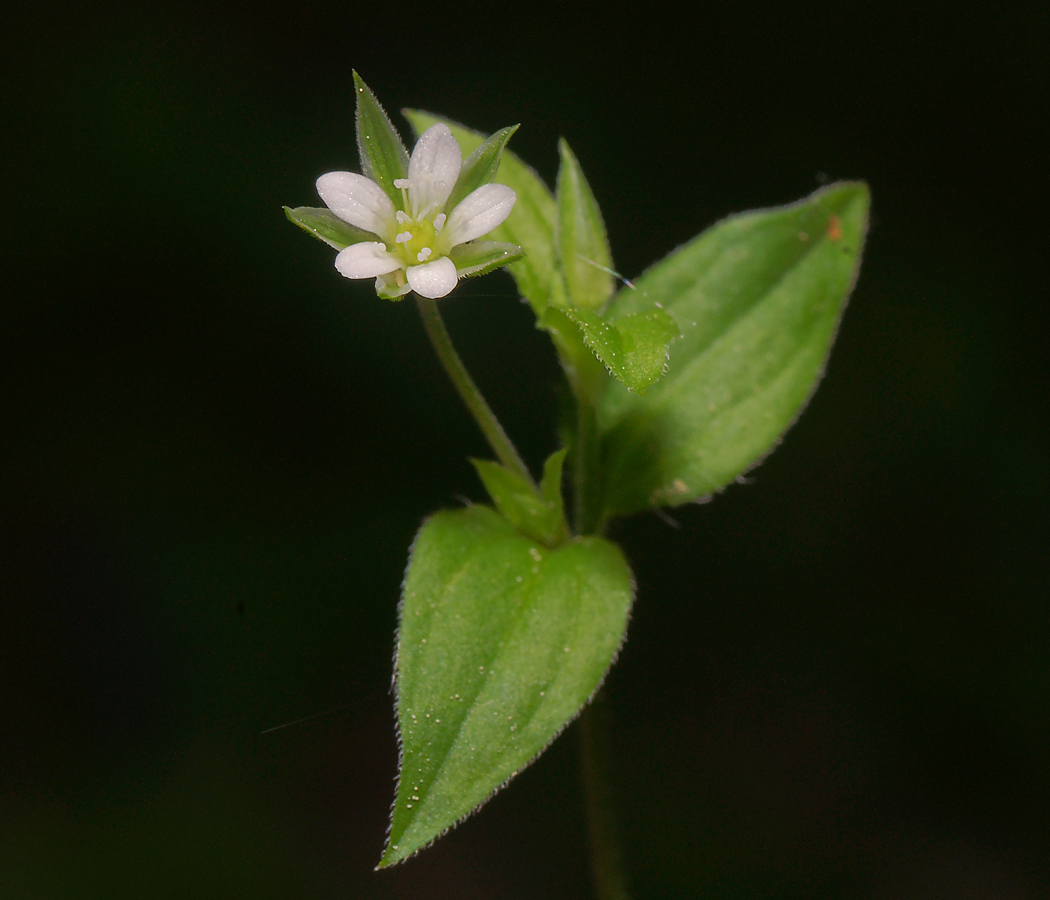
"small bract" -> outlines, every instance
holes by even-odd
[[[397,208],[379,183],[353,172],[330,172],[317,179],[317,192],[328,207],[341,219],[376,236],[380,240],[355,243],[340,251],[334,265],[343,276],[354,279],[376,278],[376,292],[394,298],[411,290],[429,299],[443,298],[453,290],[462,274],[448,254],[453,248],[489,233],[508,218],[516,199],[515,191],[506,185],[492,183],[481,185],[446,213],[445,207],[460,174],[462,156],[459,145],[446,124],[434,124],[420,136],[411,154],[407,177],[393,181],[402,194],[402,208]]]

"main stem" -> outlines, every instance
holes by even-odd
[[[593,882],[598,900],[630,900],[627,873],[622,854],[611,787],[611,744],[608,722],[608,711],[604,690],[600,690],[591,703],[583,709],[580,718],[580,749]],[[573,466],[574,508],[577,534],[591,534],[601,529],[600,502],[598,436],[595,406],[581,384],[576,386],[577,415]]]
[[[611,788],[611,768],[607,702],[603,690],[599,692],[588,707],[584,709],[580,718],[580,745],[590,849],[592,876],[598,900],[630,900],[626,868],[623,861]]]
[[[598,529],[597,504],[595,495],[597,470],[597,425],[595,407],[580,394],[577,398],[577,407],[575,441],[573,464],[574,512],[576,532],[581,535],[596,533]]]
[[[501,463],[519,475],[538,492],[539,491],[526,465],[471,377],[454,347],[436,301],[416,295],[417,304],[428,336],[443,367]]]

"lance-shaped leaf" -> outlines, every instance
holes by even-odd
[[[522,249],[515,244],[493,241],[473,241],[453,247],[449,254],[456,267],[459,278],[485,274],[522,258]]]
[[[556,253],[554,243],[556,209],[553,195],[536,173],[511,151],[506,150],[502,154],[495,181],[510,186],[516,193],[515,206],[509,218],[489,235],[495,240],[504,241],[520,246],[525,254],[523,259],[508,266],[508,270],[514,278],[519,291],[530,303],[539,318],[554,291]],[[483,135],[442,117],[416,110],[402,111],[418,135],[439,121],[448,125],[465,155],[470,154],[485,141]]]
[[[561,544],[568,536],[568,528],[565,519],[561,487],[563,462],[567,451],[563,449],[553,454],[546,462],[539,492],[517,473],[496,462],[476,459],[471,460],[500,514],[527,536],[532,537],[551,547]]]
[[[353,76],[357,98],[356,111],[356,133],[363,174],[380,185],[398,209],[403,207],[402,193],[394,184],[395,179],[407,178],[409,162],[409,154],[386,113],[375,96],[355,70]]]
[[[522,534],[488,506],[437,513],[424,524],[414,544],[404,585],[397,642],[396,689],[401,758],[398,788],[387,846],[380,867],[405,859],[468,815],[541,753],[597,690],[622,641],[633,596],[631,573],[618,547],[599,537],[576,538],[552,551]]]
[[[612,260],[604,224],[597,202],[568,143],[563,138],[559,143],[561,161],[556,186],[557,218],[557,243],[570,306],[584,310],[600,310],[614,293],[615,283],[612,271]]]
[[[452,209],[469,194],[479,187],[495,180],[506,144],[520,126],[514,125],[501,129],[482,142],[464,159],[460,174],[445,206],[446,209]]]
[[[609,307],[610,318],[631,314],[657,301],[673,315],[683,334],[671,347],[668,374],[642,398],[609,381],[598,410],[606,467],[606,515],[627,514],[655,506],[681,504],[714,493],[766,456],[797,416],[818,384],[844,306],[857,276],[866,230],[869,194],[864,183],[839,183],[821,190],[794,205],[736,215],[716,225],[648,270],[636,283],[636,290],[621,290]]]
[[[342,220],[329,209],[306,207],[290,208],[286,206],[284,210],[289,220],[318,239],[339,251],[354,243],[376,240],[375,235],[358,228]]]
[[[562,311],[578,325],[586,345],[618,381],[631,391],[641,395],[664,374],[667,365],[669,344],[679,335],[679,330],[673,319],[662,309],[653,308],[645,312],[630,313],[612,321],[590,311],[566,308]]]

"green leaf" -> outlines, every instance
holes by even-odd
[[[599,405],[599,426],[604,435],[606,515],[627,514],[655,506],[681,504],[711,495],[758,462],[773,448],[804,407],[820,379],[844,306],[857,276],[867,225],[869,193],[864,183],[838,183],[790,206],[741,214],[722,221],[651,268],[636,283],[636,290],[621,290],[609,308],[613,320],[657,302],[673,315],[684,335],[671,347],[669,373],[642,398],[610,381]]]
[[[659,380],[667,367],[669,344],[679,336],[679,329],[674,320],[662,309],[654,308],[646,312],[629,313],[615,320],[606,319],[593,312],[567,308],[562,311],[578,325],[586,345],[622,385],[639,395],[645,395],[649,387]]]
[[[495,179],[506,144],[519,126],[515,125],[500,129],[476,147],[463,162],[460,174],[446,204],[446,209],[451,210],[470,193],[482,185],[490,183]]]
[[[464,244],[458,245],[450,251],[449,256],[455,264],[459,277],[467,277],[485,274],[522,258],[523,254],[521,248],[513,244],[494,241],[474,241]]]
[[[600,310],[614,293],[615,282],[612,270],[612,260],[604,224],[599,207],[576,159],[566,141],[562,139],[559,143],[561,160],[556,187],[556,198],[558,213],[558,246],[570,305],[579,309]]]
[[[569,536],[564,516],[561,488],[561,473],[566,450],[558,451],[547,460],[540,494],[518,474],[496,462],[473,459],[471,461],[501,515],[524,534],[552,547],[563,542]]]
[[[525,254],[523,259],[508,266],[522,296],[528,300],[539,318],[554,291],[556,253],[554,243],[556,211],[554,199],[550,191],[537,174],[510,150],[503,152],[495,181],[509,186],[515,190],[517,198],[511,216],[489,235],[494,239],[519,245]],[[442,117],[416,110],[402,111],[418,135],[438,121],[447,124],[465,154],[470,154],[484,142],[483,135]]]
[[[407,178],[409,155],[400,137],[376,97],[355,70],[353,76],[357,96],[356,115],[357,139],[363,174],[381,186],[399,210],[403,207],[402,191],[394,186],[395,179]]]
[[[286,216],[289,220],[318,239],[339,251],[350,245],[364,241],[374,241],[376,236],[345,222],[327,208],[298,207],[294,208],[284,207]]]
[[[390,865],[410,856],[471,813],[545,749],[596,691],[622,643],[633,593],[631,573],[618,547],[599,537],[582,537],[551,551],[522,535],[488,506],[436,513],[424,524],[414,543],[403,590],[397,641],[396,690],[401,752],[399,782],[387,846],[379,867]]]

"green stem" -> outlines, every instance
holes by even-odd
[[[576,532],[581,535],[595,533],[597,524],[595,512],[597,506],[595,494],[598,469],[597,462],[597,427],[596,412],[593,405],[582,396],[582,392],[578,392],[575,441],[573,464],[574,511]]]
[[[438,307],[437,302],[417,295],[416,300],[427,334],[443,367],[501,463],[519,475],[539,494],[539,489],[521,457],[474,382],[454,347]]]
[[[611,786],[610,744],[607,706],[602,689],[580,715],[580,747],[590,848],[592,876],[598,900],[629,900],[628,881],[619,839]],[[577,534],[593,534],[601,530],[605,520],[599,515],[601,500],[600,459],[596,410],[590,394],[580,382],[573,385],[576,396],[577,413],[573,468],[574,506]]]
[[[590,705],[583,710],[580,718],[581,754],[591,857],[591,868],[598,900],[630,900],[627,877],[617,832],[613,800],[610,785],[610,743],[608,729],[608,711],[603,690],[599,692]]]

